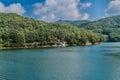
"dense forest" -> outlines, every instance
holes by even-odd
[[[102,37],[98,34],[95,34],[94,32],[82,29],[69,25],[62,25],[50,23],[47,23],[43,21],[33,20],[35,19],[23,17],[19,15],[11,13],[7,14],[3,13],[0,13],[0,45],[1,49],[3,47],[35,47],[50,46],[54,45],[58,40],[60,41],[64,41],[69,45],[84,45],[87,43],[85,42],[90,42],[94,44],[94,43],[102,41]]]
[[[63,25],[69,25],[78,26],[88,23],[92,22],[88,20],[75,20],[77,21],[73,20],[59,20],[53,23]]]
[[[96,21],[67,21],[66,23],[66,20],[64,21],[65,20],[61,21],[57,21],[56,24],[60,24],[58,23],[63,24],[65,25],[65,23],[69,24],[68,23],[79,27],[82,28],[87,29],[85,30],[90,30],[94,32],[99,33],[105,36],[106,37],[108,42],[120,42],[120,15],[116,16],[114,16],[106,18],[101,19]],[[81,25],[81,22],[85,22],[83,23]]]

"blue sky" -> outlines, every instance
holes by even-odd
[[[88,19],[91,20],[95,20],[106,17],[114,15],[119,15],[120,13],[120,0],[0,0],[0,12],[11,13],[17,13],[17,14],[29,17],[40,20],[48,21],[49,22],[59,20],[84,20]]]

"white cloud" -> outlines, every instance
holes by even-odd
[[[15,3],[17,4],[13,3],[15,4],[10,4],[9,6],[5,6],[1,1],[0,3],[0,12],[11,13],[16,13],[21,15],[25,13],[25,11],[24,7],[22,7],[20,3]]]
[[[105,9],[105,14],[108,15],[115,15],[120,14],[120,0],[114,0],[110,1],[110,2],[107,9]]]
[[[89,14],[88,13],[84,13],[82,17],[83,20],[87,20],[89,18]]]
[[[33,11],[34,15],[39,16],[41,20],[48,21],[53,21],[61,19],[68,19],[75,20],[84,19],[88,19],[89,15],[88,13],[81,13],[81,10],[91,6],[91,3],[90,2],[86,3],[80,3],[80,0],[45,0],[47,1],[43,4],[41,3],[37,3],[33,5],[34,9]]]
[[[86,3],[80,3],[80,5],[81,7],[79,8],[84,9],[91,6],[93,4],[89,2]]]

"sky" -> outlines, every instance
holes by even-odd
[[[30,17],[36,19],[45,21],[49,22],[53,22],[57,20],[93,20],[91,21],[97,20],[101,18],[103,18],[115,15],[120,15],[120,0],[0,0],[0,12],[9,13],[15,13],[26,17]]]

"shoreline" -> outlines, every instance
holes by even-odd
[[[36,46],[30,46],[28,47],[29,46],[21,47],[0,47],[0,50],[15,49],[26,49],[39,48],[54,48],[63,47],[76,46],[87,46],[98,45],[102,43],[96,43],[98,42],[94,43],[87,43],[83,45],[70,45],[66,44],[65,46],[57,46],[51,45],[39,46],[34,47]]]

